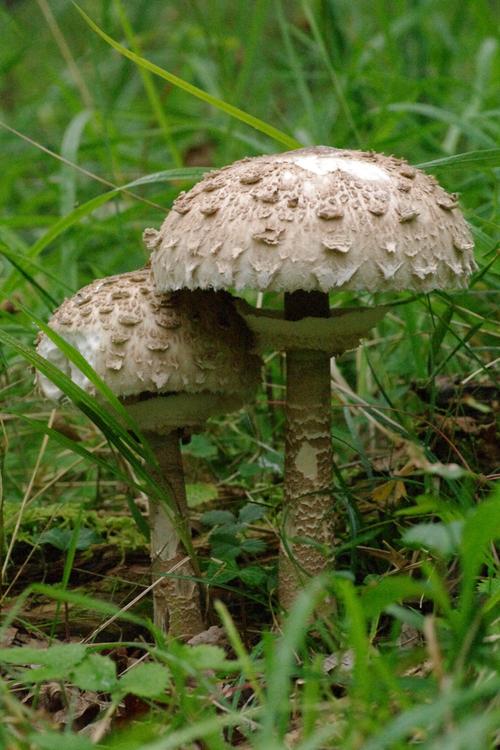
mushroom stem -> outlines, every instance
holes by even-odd
[[[156,585],[153,594],[155,625],[172,636],[187,639],[204,630],[199,587],[194,579],[195,573],[191,559],[186,559],[187,554],[179,533],[179,526],[183,527],[186,534],[190,534],[182,459],[179,442],[179,430],[174,430],[166,435],[149,432],[146,435],[157,459],[160,469],[160,475],[155,478],[167,488],[173,500],[175,508],[175,523],[172,512],[168,512],[160,501],[150,498],[149,503],[149,519],[151,534],[150,544],[153,582],[162,577],[162,582]],[[168,575],[172,570],[172,576]]]
[[[286,352],[287,391],[286,408],[284,499],[284,513],[279,568],[279,593],[281,606],[286,610],[291,606],[305,577],[323,572],[328,562],[328,552],[333,540],[333,519],[331,489],[332,470],[330,356],[324,352],[303,349]],[[285,317],[289,320],[298,320],[306,316],[329,317],[328,295],[320,292],[297,292],[285,294]],[[293,542],[296,537],[307,537],[311,543]]]

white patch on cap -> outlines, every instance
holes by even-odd
[[[378,180],[389,181],[390,177],[382,168],[375,164],[356,159],[330,156],[311,155],[309,156],[295,156],[289,159],[302,168],[319,175],[325,175],[338,170],[346,172],[357,178],[367,180]]]
[[[38,353],[57,367],[70,377],[72,381],[87,392],[92,392],[92,384],[73,362],[67,359],[66,355],[61,351],[53,341],[46,336],[43,336],[37,348]],[[58,332],[68,343],[78,350],[88,363],[95,369],[98,350],[101,344],[100,331],[91,331],[86,334],[84,330]],[[64,395],[53,383],[40,373],[38,380],[42,393],[51,400],[58,400]]]

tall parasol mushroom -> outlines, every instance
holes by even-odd
[[[409,289],[422,292],[438,288],[463,287],[475,267],[471,235],[454,196],[444,191],[431,176],[392,156],[320,146],[241,160],[211,173],[175,201],[159,232],[147,228],[145,235],[157,288],[162,291],[177,289],[227,289],[284,292],[284,317],[240,308],[261,341],[287,350],[287,377],[284,538],[290,542],[292,557],[284,544],[280,564],[280,596],[282,605],[287,608],[295,596],[301,573],[315,574],[328,564],[324,550],[332,546],[332,511],[331,484],[332,466],[329,357],[353,346],[383,316],[383,308],[357,308],[353,310],[330,310],[328,292],[339,290],[367,290],[372,292]],[[298,537],[308,537],[315,545],[292,541]]]

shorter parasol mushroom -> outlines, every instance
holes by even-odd
[[[236,312],[229,294],[205,291],[156,294],[149,268],[98,280],[85,287],[59,307],[49,321],[49,326],[82,354],[95,371],[119,398],[150,442],[160,469],[158,479],[166,484],[184,528],[188,532],[187,507],[182,462],[179,444],[180,429],[198,429],[209,417],[237,409],[253,397],[260,378],[260,359],[249,352],[251,342],[248,330]],[[194,571],[190,561],[181,562],[186,556],[178,528],[163,503],[151,498],[149,505],[153,580],[163,579],[154,589],[154,617],[156,625],[175,636],[189,638],[204,629],[199,589],[193,577]],[[38,353],[57,366],[82,388],[99,398],[94,386],[46,334],[41,334],[37,347]],[[40,372],[37,380],[44,395],[52,399],[60,399],[64,394]],[[165,575],[175,567],[173,577]]]

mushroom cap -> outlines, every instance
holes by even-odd
[[[155,291],[150,268],[97,280],[84,287],[59,307],[49,321],[50,327],[79,351],[102,379],[124,403],[144,428],[168,427],[202,423],[209,415],[237,408],[252,397],[260,379],[260,359],[250,352],[251,336],[228,294],[203,291],[159,294]],[[52,362],[89,393],[98,397],[95,387],[45,334],[40,335],[37,347],[38,353]],[[39,372],[38,383],[45,396],[56,400],[64,394]],[[152,422],[142,418],[146,412]]]
[[[151,261],[157,287],[163,291],[175,289],[257,289],[263,291],[328,291],[332,289],[379,291],[411,289],[421,292],[437,288],[465,287],[467,278],[476,268],[473,253],[473,241],[467,224],[457,206],[457,197],[444,191],[433,177],[411,166],[403,159],[374,153],[319,146],[241,160],[208,174],[188,192],[179,195],[159,232],[148,228],[144,234],[145,243],[152,252]]]

